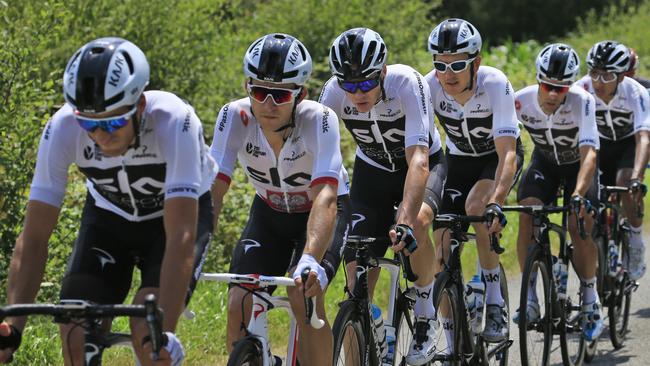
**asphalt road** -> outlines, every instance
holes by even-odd
[[[609,330],[606,326],[599,341],[596,355],[590,365],[634,365],[645,366],[650,364],[650,273],[639,281],[640,285],[637,291],[633,294],[630,314],[629,331],[626,337],[624,345],[621,349],[614,349],[609,338]],[[509,351],[509,366],[521,365],[518,331],[517,325],[513,323],[510,326],[511,338],[515,340]],[[518,306],[521,283],[520,275],[510,275],[509,284],[509,291],[511,302],[510,309],[511,315]],[[551,365],[562,365],[559,339],[556,335],[552,345]],[[650,231],[646,222],[644,235],[646,245],[650,245]],[[650,250],[646,250],[645,255],[646,263],[650,264]],[[605,323],[607,325],[606,309],[604,309]]]

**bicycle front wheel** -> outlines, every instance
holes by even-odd
[[[363,331],[363,325],[359,317],[358,306],[354,301],[349,300],[342,303],[333,325],[334,345],[334,354],[333,365],[338,366],[358,366],[365,365],[364,357],[366,352],[366,338]]]
[[[551,271],[544,259],[542,249],[539,245],[535,245],[530,248],[522,276],[522,280],[519,307],[519,319],[518,323],[520,342],[520,352],[522,364],[529,365],[540,365],[544,366],[549,364],[553,334],[551,290]],[[538,299],[539,309],[539,314],[528,313],[529,299]]]
[[[629,318],[631,299],[634,283],[629,277],[627,272],[622,268],[618,268],[616,277],[611,278],[613,284],[608,306],[608,311],[610,338],[614,348],[619,349],[623,346],[625,335],[628,329]],[[618,251],[623,259],[623,263],[627,263],[629,243],[628,232],[623,228],[621,228],[618,244]]]
[[[263,358],[261,348],[258,341],[250,338],[246,338],[236,343],[228,361],[227,366],[263,366]]]
[[[406,359],[413,336],[414,330],[414,320],[411,308],[407,307],[406,309],[397,308],[396,313],[395,333],[394,358],[393,365],[396,366],[406,365]]]
[[[436,353],[431,364],[441,364],[455,366],[459,366],[464,364],[463,350],[463,343],[462,330],[467,324],[465,320],[461,318],[461,302],[465,301],[456,289],[455,285],[447,273],[443,272],[438,275],[434,288],[434,301],[437,323],[435,327],[434,342]]]
[[[569,254],[568,258],[564,258],[564,263],[567,263],[567,282],[566,295],[564,299],[560,299],[560,318],[559,328],[562,357],[564,365],[569,366],[581,366],[585,358],[588,344],[583,337],[580,323],[581,319],[581,303],[580,280],[573,264],[569,259],[573,256]],[[569,246],[569,253],[573,253],[572,246]]]

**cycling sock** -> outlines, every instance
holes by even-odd
[[[451,354],[453,350],[454,345],[453,334],[453,328],[454,326],[453,319],[442,317],[440,317],[440,321],[443,327],[444,332],[448,347],[447,352],[450,352],[447,354]]]
[[[486,304],[490,305],[495,304],[501,306],[503,306],[505,302],[502,296],[500,286],[500,269],[498,266],[495,268],[490,270],[482,268],[482,272],[486,283]]]
[[[590,304],[599,301],[598,294],[596,288],[596,277],[588,279],[581,279],[581,288],[583,299],[582,304]]]
[[[644,246],[643,240],[642,237],[642,225],[638,227],[636,227],[630,226],[630,246],[636,248],[643,248]]]
[[[527,294],[527,300],[530,301],[536,302],[538,301],[538,297],[536,291],[536,286],[538,273],[539,272],[535,271],[531,273],[531,274],[529,282],[529,290]]]
[[[423,316],[427,318],[427,319],[434,318],[435,314],[432,298],[432,292],[434,281],[431,282],[431,283],[422,287],[415,285],[413,286],[416,292],[416,300],[414,308],[414,314],[416,317]]]

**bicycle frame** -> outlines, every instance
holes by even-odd
[[[267,315],[269,311],[276,308],[280,308],[286,310],[290,318],[290,330],[287,349],[287,366],[297,366],[298,340],[299,333],[296,320],[287,297],[273,296],[264,291],[266,287],[273,286],[294,286],[295,283],[293,279],[286,277],[281,277],[257,275],[243,275],[227,273],[202,273],[199,279],[203,280],[230,283],[239,285],[247,289],[251,292],[253,301],[251,316],[248,325],[246,329],[247,337],[252,337],[257,340],[262,348],[263,361],[263,365],[272,366],[274,361],[271,351],[268,333],[268,320]],[[314,311],[312,318],[313,323],[316,312]]]

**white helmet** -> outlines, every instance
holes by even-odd
[[[96,39],[83,46],[71,57],[64,72],[63,85],[64,98],[74,109],[82,112],[95,113],[109,112],[124,106],[131,106],[136,104],[149,82],[150,70],[149,65],[143,52],[134,44],[121,38],[108,37]]]
[[[462,19],[451,18],[444,21],[437,25],[429,35],[428,44],[428,51],[434,55],[447,54],[455,54],[468,53],[470,58],[477,56],[481,50],[482,40],[478,30],[470,23]]]
[[[353,28],[342,33],[334,40],[329,55],[329,64],[333,75],[342,80],[353,80],[366,79],[370,76],[382,70],[386,62],[387,56],[387,48],[381,36],[376,32],[368,28]]]
[[[312,71],[312,62],[311,57],[305,46],[297,39],[287,34],[273,33],[259,38],[250,45],[244,56],[243,65],[245,75],[255,80],[279,83],[293,83],[299,85],[304,85],[308,79]]]
[[[536,64],[537,74],[544,77],[561,81],[570,80],[575,81],[580,71],[579,58],[576,52],[568,45],[560,43],[557,43],[548,45],[541,50],[536,59]]]
[[[600,69],[608,72],[621,73],[628,71],[631,58],[629,50],[625,45],[614,41],[602,41],[597,43],[589,50],[586,61],[589,69]]]

